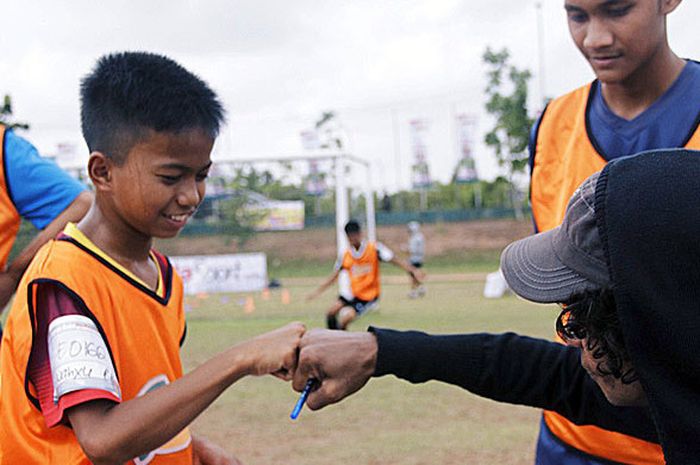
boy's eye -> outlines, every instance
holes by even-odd
[[[587,19],[587,15],[583,13],[574,12],[570,12],[568,16],[569,20],[578,23],[582,23],[586,21]]]
[[[632,6],[630,5],[624,7],[618,8],[613,8],[608,10],[607,12],[610,17],[622,17],[626,15],[630,10]]]
[[[204,181],[208,176],[208,172],[203,172],[205,173],[201,173],[197,174],[196,179],[198,181]]]
[[[167,184],[173,184],[179,181],[181,177],[182,176],[157,175],[162,180]]]

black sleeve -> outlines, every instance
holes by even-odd
[[[578,425],[593,425],[653,442],[659,441],[647,408],[616,407],[608,403],[601,390],[580,365],[578,349],[552,342],[508,333],[500,335],[483,334],[445,335],[436,336],[414,331],[403,332],[384,329],[370,328],[377,338],[378,344],[377,364],[374,376],[394,375],[413,383],[435,380],[459,386],[477,395],[498,401],[541,408],[557,412]]]

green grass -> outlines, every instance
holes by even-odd
[[[479,398],[458,388],[436,382],[415,385],[390,377],[371,380],[363,390],[341,403],[317,412],[305,410],[295,423],[287,418],[297,397],[288,385],[271,377],[243,379],[227,390],[195,423],[194,430],[211,438],[233,452],[247,465],[266,464],[307,465],[345,463],[356,465],[385,464],[445,464],[488,463],[531,464],[540,414],[532,409],[502,404]],[[351,329],[360,331],[371,325],[401,329],[418,329],[434,333],[491,332],[514,331],[547,338],[552,336],[556,308],[534,305],[512,297],[488,301],[481,297],[483,282],[430,282],[427,297],[421,300],[410,300],[406,297],[407,287],[402,285],[384,285],[381,308],[354,323]],[[335,297],[330,291],[308,305],[302,298],[313,286],[290,287],[291,305],[282,305],[279,291],[273,292],[268,301],[254,293],[255,311],[246,315],[243,307],[244,295],[212,295],[205,299],[188,298],[188,339],[182,351],[186,368],[191,368],[232,344],[295,320],[303,321],[309,328],[322,326],[324,309]]]

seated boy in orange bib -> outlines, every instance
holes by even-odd
[[[232,383],[247,375],[273,374],[287,379],[295,367],[297,346],[304,329],[298,322],[234,346],[183,376],[179,350],[185,336],[182,281],[166,257],[152,249],[153,237],[173,237],[181,230],[203,199],[205,178],[211,165],[210,153],[223,118],[223,109],[216,95],[203,81],[167,57],[145,53],[121,53],[103,56],[81,85],[81,113],[83,133],[91,153],[87,168],[95,189],[95,201],[83,221],[66,226],[65,231],[38,252],[22,279],[8,319],[0,356],[0,464],[17,464],[239,464],[238,460],[203,438],[191,435],[187,426]]]

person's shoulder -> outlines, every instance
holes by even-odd
[[[38,250],[25,273],[34,279],[57,279],[63,282],[91,282],[100,280],[96,273],[89,272],[95,260],[90,259],[86,260],[87,254],[69,237],[61,233],[58,237],[48,241]]]
[[[595,81],[588,82],[557,97],[548,102],[548,107],[558,103],[567,102],[573,99],[579,99],[583,96],[587,97],[589,94],[592,87],[598,82],[594,80]]]
[[[597,81],[592,81],[551,100],[547,104],[538,117],[531,130],[530,139],[530,148],[532,154],[532,144],[536,138],[538,133],[544,122],[551,124],[574,118],[579,118],[582,113],[581,110],[587,108],[592,89],[597,85]]]
[[[24,157],[38,155],[36,148],[28,140],[17,134],[14,130],[6,128],[4,135],[4,151],[5,157],[11,161],[16,159],[21,161]]]
[[[7,127],[5,127],[4,135],[6,144],[9,143],[16,144],[23,147],[32,146],[32,145],[28,140],[16,133],[14,129]]]
[[[56,262],[61,262],[59,266],[71,266],[76,263],[72,260],[63,256],[61,249],[60,251],[61,245],[56,244],[56,239],[52,239],[43,244],[36,253],[31,261],[29,266],[25,272],[25,274],[29,274],[34,271],[44,270],[49,266]]]
[[[700,83],[700,62],[692,60],[688,60],[687,69],[687,74],[690,81],[697,86],[698,83]]]
[[[72,289],[76,284],[90,281],[94,274],[85,272],[85,267],[83,262],[77,259],[76,255],[71,252],[71,245],[53,238],[41,246],[30,262],[21,279],[19,286],[27,286],[45,282],[60,282],[64,285]]]

